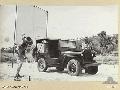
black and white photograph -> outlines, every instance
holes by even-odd
[[[3,81],[62,81],[100,81],[104,82],[109,79],[114,82],[118,82],[119,63],[118,54],[118,7],[117,5],[89,6],[80,5],[78,6],[51,6],[29,5],[0,5],[0,64],[0,80]]]

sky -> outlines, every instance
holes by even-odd
[[[49,38],[56,39],[60,38],[63,39],[74,39],[88,36],[96,35],[102,31],[106,31],[108,35],[109,34],[117,34],[118,32],[118,6],[108,5],[106,6],[38,6],[41,8],[48,11],[48,15],[47,34]],[[1,43],[5,46],[7,47],[13,45],[13,42],[14,22],[16,16],[15,15],[15,6],[6,6],[4,7],[0,7],[0,32],[2,32],[2,34],[0,34],[1,38],[0,44]]]
[[[14,23],[16,15],[15,17],[16,13],[15,15],[15,6],[0,6],[0,38],[1,36],[0,41],[0,47],[7,47],[12,46],[14,41],[13,37],[14,33],[14,26],[15,28]]]
[[[106,30],[107,34],[113,34],[118,33],[118,7],[116,6],[67,6],[69,7],[63,6],[58,6],[54,7],[52,6],[44,7],[44,6],[40,8],[42,8],[46,10],[48,10],[49,14],[48,21],[48,36],[52,38],[65,38],[63,39],[70,38],[77,38],[89,36],[95,35],[104,30],[105,32]]]

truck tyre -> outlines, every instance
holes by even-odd
[[[62,67],[56,67],[57,71],[63,71],[65,69]]]
[[[98,72],[98,66],[92,66],[88,67],[85,71],[86,73],[94,75],[95,74]]]
[[[39,73],[40,72],[45,72],[46,71],[48,67],[47,68],[47,64],[44,58],[40,58],[38,61],[38,65],[37,65]]]
[[[72,76],[77,76],[82,73],[82,69],[80,65],[80,62],[78,60],[72,59],[68,62],[67,66],[68,74],[70,74]]]

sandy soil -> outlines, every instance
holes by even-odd
[[[49,69],[45,72],[39,72],[37,68],[37,63],[33,62],[34,63],[26,63],[26,61],[23,65],[23,66],[20,73],[21,75],[25,75],[26,76],[22,78],[22,81],[28,81],[29,79],[29,75],[31,80],[31,81],[38,80],[40,81],[43,80],[41,81],[46,80],[52,80],[67,81],[106,81],[107,79],[107,77],[111,77],[116,81],[118,81],[118,65],[111,65],[103,64],[99,66],[99,68],[98,73],[94,75],[86,74],[85,74],[83,69],[83,74],[79,76],[72,76],[68,75],[66,68],[63,72],[57,72],[57,71],[54,67],[50,68],[47,68]],[[11,64],[12,63],[0,63],[0,79],[3,80],[12,80],[13,82],[16,71],[17,67],[18,64],[14,64],[14,66],[12,69]]]

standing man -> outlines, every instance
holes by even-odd
[[[23,76],[19,76],[21,75],[19,74],[24,61],[25,61],[26,57],[26,50],[28,46],[33,44],[33,40],[29,37],[27,37],[24,35],[23,37],[22,35],[22,40],[23,40],[22,44],[19,45],[18,48],[17,52],[18,56],[19,61],[20,60],[17,70],[16,77],[15,75],[14,80],[20,80],[18,79]]]

